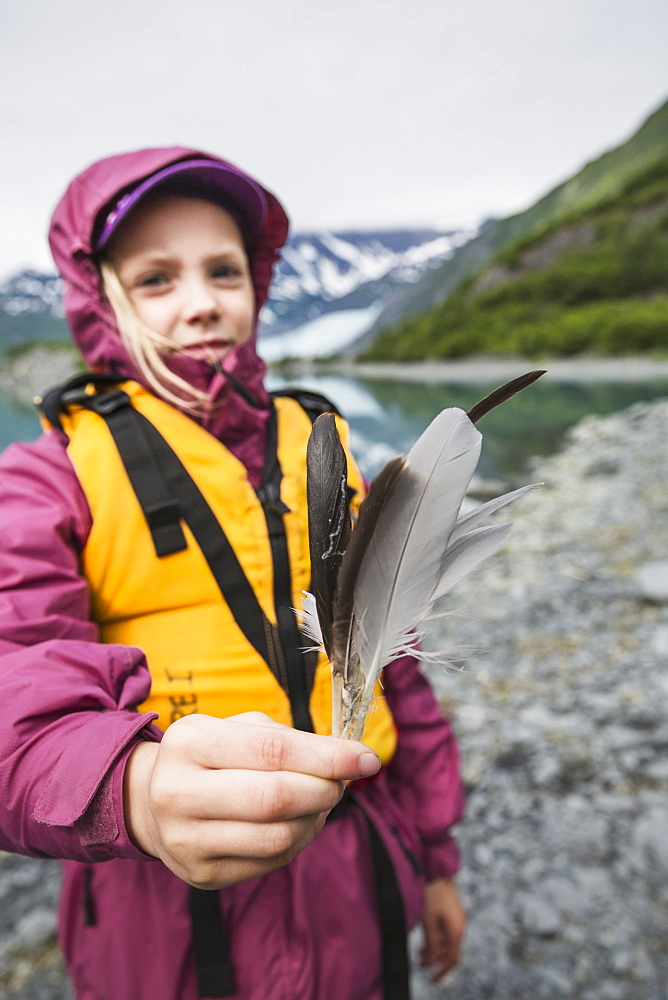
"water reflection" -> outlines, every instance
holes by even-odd
[[[480,424],[485,439],[479,470],[482,478],[499,478],[512,481],[523,473],[528,457],[553,453],[559,446],[567,429],[589,414],[606,414],[622,410],[634,403],[668,396],[668,380],[662,378],[645,382],[577,382],[539,381],[486,416]],[[391,455],[405,452],[439,411],[448,405],[467,409],[497,386],[498,382],[416,383],[385,379],[370,379],[315,375],[299,378],[299,384],[325,394],[345,413],[351,425],[354,449],[366,476],[375,474]],[[272,388],[288,385],[288,380],[272,376]]]
[[[668,379],[658,378],[645,382],[574,382],[541,380],[485,417],[481,423],[484,439],[483,453],[479,468],[480,476],[512,481],[521,476],[529,456],[553,453],[559,446],[567,429],[589,414],[606,414],[621,410],[636,402],[668,396]],[[332,400],[347,417],[351,426],[353,449],[366,476],[372,477],[392,455],[406,452],[435,415],[446,406],[457,406],[467,410],[499,382],[416,383],[387,379],[356,378],[334,375],[301,375],[295,381],[272,373],[269,386],[277,389],[294,384],[322,393]],[[0,450],[15,440],[32,440],[40,434],[37,416],[31,408],[21,407],[0,395]]]
[[[40,427],[37,412],[33,407],[21,406],[0,393],[0,451],[15,441],[32,441],[40,434]]]

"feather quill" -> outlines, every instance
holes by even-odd
[[[473,418],[457,408],[442,410],[404,458],[392,459],[374,479],[359,512],[355,527],[346,540],[336,534],[336,564],[324,585],[318,581],[321,598],[306,595],[304,607],[305,631],[316,637],[320,631],[333,671],[333,735],[359,740],[382,668],[403,653],[421,654],[416,649],[435,602],[502,545],[511,525],[482,526],[487,517],[519,497],[531,486],[494,499],[466,514],[459,513],[479,458],[482,439]],[[330,509],[324,497],[328,482],[326,452],[336,447],[328,427],[312,431],[320,441],[314,448],[315,461],[307,473],[318,478],[313,492],[309,485],[309,513],[316,537],[319,529],[315,519]],[[468,413],[477,419],[543,373],[530,373],[495,391]],[[316,539],[311,558],[327,563],[329,537]],[[338,513],[318,523],[326,534],[332,524],[339,525]],[[334,481],[341,475],[340,457],[332,459]],[[330,602],[321,616],[321,602]]]

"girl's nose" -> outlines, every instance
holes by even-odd
[[[184,303],[184,317],[187,323],[209,322],[220,317],[220,307],[214,291],[203,280],[190,282],[185,290]]]

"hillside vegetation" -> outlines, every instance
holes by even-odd
[[[381,332],[363,356],[375,360],[411,360],[454,357],[481,352],[499,354],[572,354],[586,351],[607,354],[668,350],[668,102],[624,145],[605,154],[519,216],[490,225],[494,232],[481,235],[440,270],[445,285],[441,300],[420,315],[406,317],[392,328]],[[484,236],[486,251],[479,244],[477,261],[470,247]]]

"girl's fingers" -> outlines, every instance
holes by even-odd
[[[252,878],[264,875],[290,862],[313,840],[324,824],[324,816],[316,819],[284,853],[272,856],[234,856],[206,859],[196,864],[191,863],[187,869],[180,869],[180,864],[171,869],[183,880],[196,887],[209,890],[224,888]],[[240,827],[239,833],[242,837],[244,832]]]
[[[204,864],[216,863],[222,859],[232,858],[247,859],[252,858],[269,862],[286,855],[310,835],[319,819],[318,814],[270,824],[212,820],[189,824],[187,834],[197,846],[197,858]],[[165,845],[169,850],[169,840]]]
[[[218,820],[245,821],[249,823],[272,823],[294,819],[306,815],[316,815],[333,809],[342,795],[343,783],[294,772],[269,772],[244,770],[202,769],[189,775],[188,782],[179,788],[178,801],[170,794],[170,808],[176,808],[181,815],[188,815],[194,819],[213,821]],[[153,790],[158,799],[161,794],[160,782],[156,782]]]
[[[169,726],[162,743],[202,767],[264,771],[283,771],[298,772],[332,780],[346,780],[371,775],[380,768],[380,760],[365,744],[302,732],[279,724],[260,713],[248,713],[243,715],[222,719],[201,715],[188,716]]]

